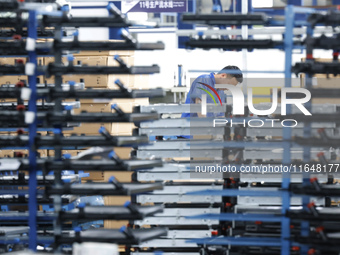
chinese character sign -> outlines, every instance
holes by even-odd
[[[156,1],[150,0],[142,0],[136,1],[137,0],[128,2],[128,6],[123,6],[123,2],[122,5],[122,10],[124,13],[131,12],[151,12],[155,13],[160,12],[176,12],[178,13],[183,12],[187,12],[187,0],[154,0]]]

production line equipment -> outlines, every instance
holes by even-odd
[[[165,95],[162,89],[144,90],[132,90],[116,79],[117,90],[101,89],[84,89],[92,85],[71,81],[63,83],[63,75],[68,74],[90,75],[95,74],[150,74],[159,72],[159,66],[128,66],[118,55],[113,58],[117,61],[117,66],[97,66],[73,65],[73,58],[70,53],[81,50],[86,51],[95,48],[99,50],[164,50],[164,43],[139,43],[126,31],[122,31],[118,42],[79,42],[77,32],[73,36],[73,41],[62,39],[64,27],[104,27],[126,28],[132,24],[112,3],[107,6],[110,17],[74,18],[69,15],[69,6],[60,7],[52,3],[26,3],[2,0],[0,4],[1,10],[12,13],[10,17],[0,19],[1,36],[5,36],[0,47],[1,56],[22,56],[23,60],[16,61],[14,65],[0,65],[0,75],[27,75],[27,80],[19,80],[14,84],[3,84],[0,88],[1,99],[5,99],[0,105],[1,131],[14,133],[0,135],[0,147],[4,150],[17,150],[12,157],[0,157],[1,167],[0,183],[3,187],[0,191],[0,202],[3,210],[0,215],[1,232],[0,245],[1,253],[13,250],[18,251],[28,248],[34,252],[38,247],[48,252],[70,251],[73,243],[88,242],[114,243],[125,246],[124,252],[129,250],[131,246],[142,243],[167,234],[167,227],[134,228],[123,226],[119,229],[103,229],[96,226],[102,227],[103,220],[142,220],[146,217],[163,212],[163,206],[139,206],[130,201],[120,205],[111,205],[95,204],[91,198],[97,199],[103,196],[132,196],[139,193],[146,194],[155,190],[163,190],[163,182],[123,183],[113,176],[104,182],[86,182],[82,179],[89,176],[88,171],[138,171],[162,166],[164,162],[160,158],[150,159],[120,159],[112,147],[132,147],[150,142],[146,136],[114,136],[102,126],[98,131],[99,135],[79,135],[63,136],[63,128],[70,129],[84,123],[134,123],[138,125],[143,122],[159,119],[158,113],[139,114],[126,113],[117,105],[112,105],[110,113],[99,112],[74,114],[73,110],[81,108],[80,99],[100,99],[160,97]],[[37,61],[37,56],[54,55],[55,61],[45,66]],[[75,156],[63,154],[65,150],[69,151],[89,148]],[[50,34],[53,40],[44,43],[38,40],[42,34]],[[37,150],[47,150],[54,153],[47,157],[39,156]],[[54,76],[54,83],[49,83],[41,80],[42,74],[46,77]],[[9,39],[5,30],[10,27],[15,36]],[[68,64],[64,65],[61,57],[66,55]],[[73,102],[62,102],[63,99],[78,99]],[[24,206],[22,210],[15,209],[14,205]],[[28,150],[28,157],[20,150]],[[37,131],[50,133],[38,135]],[[44,210],[37,210],[41,205]]]
[[[181,118],[182,113],[196,113],[201,111],[201,105],[175,105],[163,104],[137,107],[134,112],[146,113],[156,111],[162,116],[159,120],[140,124],[133,134],[148,135],[153,142],[149,146],[139,145],[135,153],[139,158],[162,157],[172,166],[136,172],[133,177],[139,181],[164,180],[172,179],[172,182],[164,184],[168,193],[156,191],[151,195],[136,195],[136,201],[140,203],[154,202],[164,204],[166,208],[176,209],[177,217],[161,218],[157,215],[135,223],[167,225],[172,231],[177,227],[178,239],[169,236],[161,241],[153,243],[154,247],[170,253],[186,254],[338,254],[338,224],[337,214],[338,194],[337,173],[339,165],[338,158],[338,149],[339,129],[338,122],[339,106],[335,104],[318,104],[307,102],[304,107],[312,116],[304,116],[299,108],[287,107],[286,116],[282,116],[280,107],[270,115],[257,116],[245,109],[243,116],[234,114],[231,105],[207,105],[207,112],[225,112],[224,125],[213,125],[214,120],[207,118]],[[318,24],[323,22],[328,25],[337,26],[336,12],[318,14],[314,9],[300,9],[288,5],[285,11],[286,21],[277,22],[255,14],[240,15],[224,14],[183,14],[182,20],[211,26],[224,25],[254,25],[256,21],[267,26],[285,25],[285,36],[282,42],[249,39],[235,40],[220,38],[212,38],[209,30],[200,33],[195,37],[185,39],[186,30],[177,32],[183,47],[208,49],[219,48],[226,50],[276,48],[285,50],[285,87],[291,87],[291,73],[307,72],[305,88],[311,91],[312,98],[337,98],[338,93],[337,89],[311,88],[311,75],[317,73],[336,74],[337,54],[333,54],[333,63],[314,63],[311,55],[314,43],[315,48],[326,47],[319,38],[312,38],[312,17],[318,17]],[[295,15],[301,12],[311,14],[306,24],[307,40],[294,39]],[[196,222],[200,221],[203,226],[209,225],[209,231],[201,232],[191,239],[189,232],[185,242],[175,242],[180,239],[179,226],[183,216],[186,220],[186,230],[197,231]],[[292,49],[307,47],[307,60],[292,67]],[[266,119],[278,120],[293,119],[298,122],[294,128],[269,125]],[[201,214],[193,215],[197,202],[204,202],[210,200],[210,208],[219,208],[211,212],[201,206],[200,211],[208,211]],[[250,125],[248,121],[256,118],[265,124],[259,128]],[[152,250],[146,250],[140,245],[136,254],[151,254]],[[271,104],[254,105],[255,109],[269,109]],[[336,47],[337,36],[333,37],[327,47]],[[287,98],[302,98],[300,93],[290,93]],[[189,211],[182,210],[185,203],[193,209]],[[233,170],[218,172],[223,166]],[[176,196],[177,203],[168,198]],[[256,168],[257,172],[245,171]],[[230,127],[231,122],[238,123]],[[197,187],[202,189],[194,192]],[[190,196],[190,202],[185,199]],[[184,188],[176,187],[180,184]]]

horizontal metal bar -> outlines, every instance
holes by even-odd
[[[189,171],[190,163],[183,163],[179,162],[181,163],[163,163],[163,166],[159,167],[158,166],[151,169],[145,170],[140,171],[144,173],[148,172],[150,173],[151,172],[177,172],[175,173],[185,172]]]
[[[148,225],[160,225],[164,226],[171,225],[207,225],[209,226],[214,225],[218,225],[219,221],[215,219],[213,220],[207,219],[203,219],[189,220],[185,217],[181,217],[175,216],[177,217],[149,217],[145,218],[142,220],[138,220],[134,221],[134,224],[139,226]]]
[[[277,198],[273,197],[263,196],[256,197],[244,196],[238,196],[237,201],[238,205],[270,205],[281,206],[282,204],[282,198],[278,197]],[[293,206],[299,206],[303,204],[302,199],[302,197],[297,197],[295,196],[290,198],[290,205]],[[325,199],[323,198],[314,197],[310,197],[311,201],[312,201],[318,206],[325,206]]]
[[[0,216],[0,221],[28,221],[29,217],[28,215],[26,216],[15,216],[15,212],[13,216]],[[52,221],[56,219],[58,217],[55,215],[52,215],[48,216],[37,216],[37,220],[40,221]]]
[[[204,30],[198,28],[194,30],[186,29],[179,29],[175,31],[178,36],[193,36],[198,35],[202,33],[207,36],[218,35],[242,35],[242,29],[226,29],[216,30],[208,29]],[[286,29],[284,28],[264,28],[260,27],[262,28],[257,28],[249,29],[248,31],[248,35],[265,35],[282,34],[286,33]],[[334,33],[333,32],[332,28],[326,27],[318,27],[314,29],[314,34]],[[293,34],[296,35],[306,34],[307,29],[304,27],[300,28],[293,28]]]
[[[163,113],[167,114],[174,113],[194,113],[201,112],[201,105],[197,104],[155,104],[153,105],[145,105],[139,106],[140,110],[140,112],[151,112],[156,111],[159,113]],[[227,104],[220,105],[208,104],[207,105],[207,112],[226,112],[227,106]]]
[[[27,11],[30,10],[34,10],[38,12],[38,13],[45,12],[47,16],[48,15],[50,14],[52,15],[57,13],[60,18],[63,14],[62,11],[57,11],[58,9],[58,5],[54,3],[22,3],[19,5],[19,9],[23,11],[23,10]]]
[[[156,111],[163,114],[180,113],[195,113],[201,111],[201,106],[197,104],[156,104],[152,105],[139,106],[138,108],[140,112],[146,112],[144,113]],[[336,104],[313,104],[310,113],[336,113]],[[207,104],[207,112],[227,112],[227,104],[222,104],[224,106],[211,104]],[[258,110],[263,110],[270,109],[273,103],[261,103],[256,105],[255,103],[254,108]],[[302,111],[292,104],[292,113],[299,113]],[[279,104],[274,112],[274,113],[281,114],[281,107]],[[265,96],[272,98],[270,95],[262,95]],[[252,95],[255,96],[257,95]]]
[[[208,140],[193,140],[183,139],[180,139],[176,140],[158,141],[152,142],[154,143],[144,145],[140,145],[138,146],[138,150],[168,150],[166,151],[175,150],[191,150],[189,149],[195,150],[195,147],[191,149],[191,146],[195,146],[197,144],[207,143],[210,141]],[[198,149],[206,149],[202,147]],[[209,144],[207,147],[208,148]],[[214,149],[217,150],[219,149]]]
[[[184,216],[200,214],[211,213],[218,213],[220,212],[220,208],[164,208],[162,213],[158,213],[154,215],[157,217],[172,216],[172,217],[176,216]]]
[[[223,146],[227,148],[238,148],[242,149],[247,148],[244,150],[243,159],[273,159],[282,160],[283,151],[282,146],[283,145],[279,146],[280,142],[219,142],[211,142],[207,143],[201,143],[201,147],[198,146],[198,144],[192,144],[193,147],[189,150],[178,151],[174,150],[165,151],[155,150],[151,150],[137,151],[137,155],[144,158],[149,157],[153,155],[163,157],[200,157],[217,158],[215,159],[221,158],[222,154],[222,150]],[[319,152],[323,152],[328,160],[331,158],[331,152],[323,148],[314,148],[311,152],[311,157],[316,158]],[[302,149],[295,147],[291,147],[292,159],[297,159],[302,160],[303,156],[303,152]],[[269,148],[271,147],[278,147],[271,149],[262,149],[265,148]],[[211,147],[207,146],[211,143]],[[259,146],[256,149],[256,144]]]
[[[137,203],[142,203],[140,204],[149,203],[179,203],[184,202],[188,203],[192,202],[193,203],[217,203],[222,202],[222,198],[220,196],[212,195],[214,196],[207,195],[203,196],[187,195],[163,195],[159,196],[153,195],[138,195],[137,198]]]
[[[62,102],[62,105],[65,106],[72,106],[73,109],[77,109],[81,107],[80,101],[75,101],[73,102]],[[13,106],[13,107],[17,106],[17,102],[2,102],[4,103],[0,103],[0,107],[8,107]],[[36,105],[39,106],[53,106],[56,104],[52,103],[44,102],[45,103],[37,102]],[[25,106],[29,105],[27,104],[29,103],[24,103]]]
[[[246,136],[283,136],[283,129],[281,128],[264,128],[260,127],[262,128],[247,128],[246,132]],[[295,128],[293,129],[292,130],[292,136],[302,136],[304,135],[304,131],[303,128]],[[315,128],[314,127],[311,131],[311,136],[316,136],[319,134],[317,129]],[[334,131],[332,130],[327,129],[325,131],[327,135],[333,137],[334,135]]]
[[[189,243],[188,244],[187,239],[152,239],[154,240],[147,241],[142,243],[138,245],[133,245],[132,247],[148,248],[149,247],[162,247],[166,248],[183,247],[198,247],[198,245],[194,243]]]
[[[187,195],[194,196],[216,196],[231,197],[242,196],[257,197],[261,196],[268,197],[281,197],[283,193],[283,192],[277,189],[275,190],[269,190],[249,189],[250,190],[242,189],[225,189],[223,190],[205,190],[194,192],[188,192]]]
[[[215,13],[204,14],[200,13],[186,13],[182,14],[181,18],[183,23],[203,24],[208,25],[214,26],[221,25],[233,26],[240,25],[264,25],[268,24],[268,18],[269,18],[266,14],[262,13],[256,13],[242,14],[236,13],[219,12]]]
[[[177,180],[190,180],[194,179],[194,180],[198,179],[198,180],[202,179],[206,180],[207,178],[204,176],[201,177],[193,175],[192,175],[189,170],[188,172],[182,172],[178,173],[174,172],[167,172],[169,173],[163,172],[156,173],[154,172],[148,172],[150,173],[144,172],[137,172],[137,180],[140,181],[152,181],[159,180],[157,181]],[[214,175],[210,177],[212,178],[210,179],[222,179],[223,177],[223,173],[214,173]],[[263,180],[263,176],[261,176],[261,181]],[[266,176],[266,181],[268,177],[269,176]],[[282,181],[281,177],[279,180]]]
[[[225,213],[222,213],[218,214],[203,214],[192,216],[190,216],[184,217],[190,220],[195,219],[206,219],[222,221],[253,221],[274,222],[281,222],[282,218],[280,215],[278,216],[267,214],[243,214]]]
[[[256,247],[260,246],[277,247],[281,246],[281,240],[278,238],[262,238],[242,237],[216,237],[212,238],[194,239],[187,241],[190,242],[206,245],[223,245],[244,246],[256,246]]]
[[[248,205],[242,204],[240,205],[238,204],[234,206],[234,213],[257,213],[261,214],[266,213],[276,214],[275,213],[279,214],[283,213],[281,212],[282,206],[280,205],[276,206],[272,205],[264,206],[249,204]],[[303,209],[303,207],[301,206],[290,206],[289,210],[294,210]]]
[[[180,119],[159,119],[159,120],[147,123],[140,123],[140,128],[162,128],[167,127],[165,128],[176,127],[174,128],[181,127],[190,127],[190,122],[189,118],[182,118]],[[209,125],[207,122],[205,126]],[[210,124],[210,126],[212,126],[211,123]]]
[[[192,157],[197,158],[201,158],[222,159],[222,149],[213,149],[209,150],[205,149],[197,149],[193,148],[189,150],[163,150],[165,151],[157,150],[137,150],[137,158],[148,158],[153,156],[160,157],[170,158],[175,157],[181,157],[185,158]],[[282,160],[282,148],[277,148],[272,150],[264,150],[248,149],[244,150],[243,159],[273,159]],[[315,149],[317,150],[312,151],[312,157],[316,157],[316,154],[323,151],[327,159],[331,159],[331,154],[328,150],[320,149],[321,150]],[[302,159],[302,151],[292,148],[293,155],[293,159]],[[239,148],[234,146],[230,146],[234,148]]]
[[[314,129],[318,129],[323,128],[328,129],[335,128],[337,127],[335,123],[311,123],[311,128]],[[270,123],[265,122],[263,126],[260,127],[262,128],[256,127],[247,127],[247,129],[283,129],[282,126],[274,125],[273,125]],[[304,128],[304,124],[302,123],[298,123],[292,130],[298,129],[302,129]]]
[[[206,118],[183,118],[161,119],[155,120],[151,122],[146,122],[140,123],[139,127],[142,129],[152,129],[159,128],[165,130],[172,128],[191,128],[192,132],[196,131],[194,129],[210,128],[213,130],[217,130],[221,127],[227,127],[231,126],[240,125],[246,126],[249,121],[257,120],[267,124],[262,125],[265,127],[272,127],[270,126],[279,127],[284,127],[274,123],[276,122],[267,118],[261,118],[245,117],[223,118],[218,118],[208,117]],[[329,125],[329,127],[336,127],[333,125]]]
[[[248,149],[244,150],[243,157],[245,159],[263,159],[268,160],[272,159],[281,160],[283,159],[283,148],[275,148],[277,149],[267,150],[254,149],[252,150]],[[310,153],[310,157],[313,158],[317,158],[317,154],[321,152],[323,152],[326,158],[329,159],[331,158],[331,154],[329,150],[326,150],[322,148],[313,148],[311,152]],[[291,148],[291,159],[294,160],[303,160],[303,149],[295,148]]]
[[[207,237],[211,237],[211,230],[169,230],[167,236],[169,238],[177,238],[175,239],[182,238],[192,238]]]
[[[263,182],[263,181],[271,183],[281,183],[282,181],[282,174],[280,173],[274,173],[266,174],[265,176],[261,173],[240,173],[240,181],[243,182]],[[290,180],[291,183],[301,183],[303,178],[302,173],[291,173]],[[308,177],[311,178],[317,177],[319,182],[327,182],[328,178],[327,174],[312,174]]]
[[[223,189],[223,185],[218,185],[213,184],[209,185],[181,185],[175,186],[171,185],[169,186],[165,185],[162,190],[153,191],[151,194],[157,195],[166,194],[185,194],[183,193],[198,191],[208,189],[217,190],[221,190]]]
[[[27,190],[10,190],[8,189],[4,190],[0,189],[0,198],[4,198],[4,194],[5,196],[8,195],[28,195],[29,193],[29,191]],[[39,194],[43,194],[44,192],[42,190],[38,190],[37,193]]]
[[[219,135],[223,135],[225,131],[224,127],[196,127],[198,128],[192,127],[176,127],[168,128],[162,127],[160,128],[141,128],[137,131],[139,131],[139,135],[160,136],[179,136],[206,135],[210,135],[214,136]]]
[[[149,158],[153,156],[158,157],[172,158],[177,157],[181,157],[186,158],[190,157],[199,158],[222,159],[222,150],[207,150],[201,149],[203,150],[196,150],[193,149],[189,150],[181,150],[183,151],[175,150],[162,151],[158,150],[138,150],[137,153],[137,157],[140,158]]]
[[[211,142],[190,143],[191,149],[198,149],[202,148],[207,149],[214,149],[221,148],[219,149],[226,148],[248,148],[246,149],[252,148],[256,149],[261,148],[273,148],[277,147],[278,148],[282,148],[283,144],[283,141],[251,141],[247,142],[239,141],[228,141],[224,142],[218,141],[209,141]]]
[[[37,86],[37,88],[55,88],[55,84],[53,83],[46,83],[48,84],[43,83],[39,83],[35,86]],[[71,87],[74,88],[76,90],[81,90],[85,89],[85,83],[76,83]],[[62,85],[61,83],[61,88],[66,91],[70,90],[70,86],[71,86],[69,83],[63,83]],[[16,84],[2,84],[1,87],[4,88],[15,88],[16,86]]]

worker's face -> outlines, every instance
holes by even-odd
[[[224,73],[220,74],[217,74],[215,78],[216,84],[227,84],[236,86],[238,83],[237,79],[234,77],[232,77]],[[221,90],[228,90],[226,89],[222,89],[221,87]]]

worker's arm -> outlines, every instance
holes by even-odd
[[[195,98],[195,104],[201,104],[201,99],[199,98]],[[202,115],[201,112],[197,112],[198,117],[203,118],[201,117],[205,117],[205,115]]]

